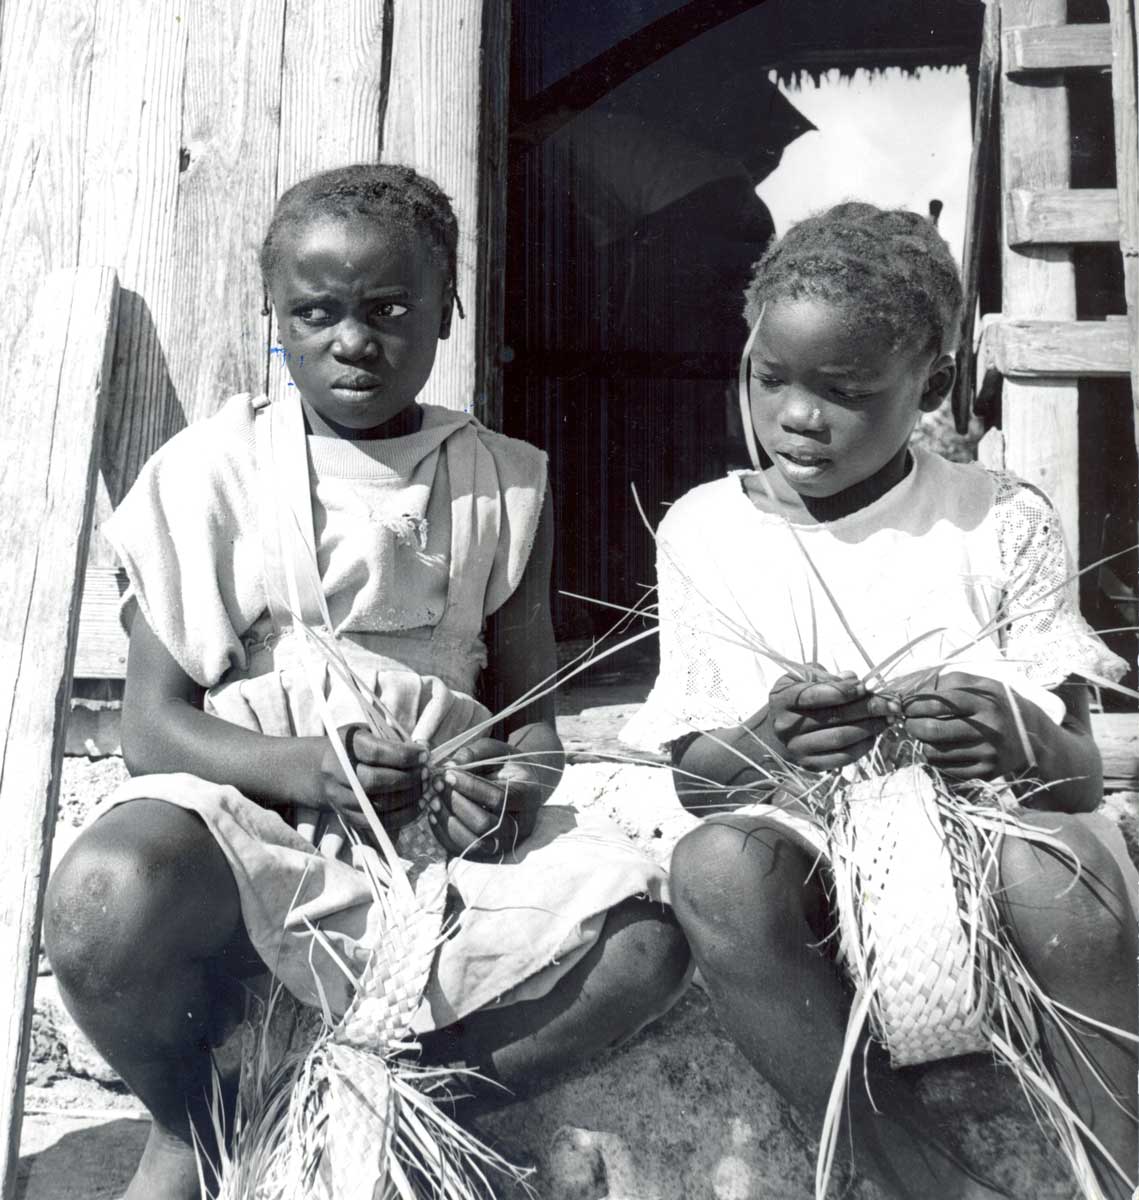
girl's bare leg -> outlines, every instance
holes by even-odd
[[[61,862],[49,884],[44,927],[46,947],[65,1002],[83,1031],[149,1110],[154,1120],[146,1149],[126,1196],[131,1200],[197,1200],[199,1189],[190,1128],[191,1119],[204,1138],[210,1127],[204,1108],[211,1089],[210,1046],[218,1043],[227,1024],[241,1015],[240,988],[224,970],[230,956],[246,953],[237,887],[223,855],[201,821],[193,814],[161,801],[137,800],[113,808],[78,839]]]
[[[1051,998],[1091,1018],[1133,1034],[1137,1033],[1136,923],[1119,867],[1100,841],[1076,817],[1043,812],[1027,819],[1059,837],[1080,859],[1080,875],[1074,884],[1071,861],[1060,853],[1010,836],[1002,842],[1001,868],[1001,913],[1026,966]],[[1109,1086],[1112,1096],[1055,1025],[1044,1028],[1045,1046],[1053,1069],[1070,1103],[1120,1166],[1133,1175],[1137,1161],[1136,1093],[1137,1061],[1135,1044],[1075,1021],[1084,1051]],[[1125,1198],[1132,1192],[1089,1145],[1089,1152],[1107,1196]]]
[[[722,1023],[755,1068],[820,1130],[846,1033],[850,999],[834,964],[817,945],[830,929],[826,900],[812,849],[785,828],[756,817],[722,816],[708,819],[678,843],[671,869],[673,902]],[[883,1054],[872,1048],[868,1065],[875,1112],[862,1083],[862,1045],[842,1120],[852,1135],[856,1165],[895,1195],[920,1200],[993,1195],[969,1177],[938,1148],[952,1145],[903,1078],[891,1070]]]
[[[497,1090],[497,1098],[505,1100],[538,1088],[559,1073],[628,1038],[672,1007],[688,984],[690,956],[684,937],[670,909],[646,900],[628,900],[609,912],[598,943],[543,997],[499,1008],[480,1011],[461,1023],[424,1039],[424,1061],[468,1065],[509,1091]],[[480,1100],[495,1100],[496,1089],[480,1090]]]

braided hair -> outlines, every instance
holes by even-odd
[[[778,299],[814,298],[843,309],[852,328],[870,326],[887,334],[896,348],[921,341],[922,348],[937,354],[952,352],[958,337],[963,299],[958,269],[945,241],[928,218],[903,210],[884,210],[863,202],[846,202],[799,222],[769,248],[754,267],[751,281],[745,290],[745,319],[753,327],[764,303]]]
[[[258,257],[263,278],[267,285],[279,261],[281,245],[285,230],[322,217],[345,218],[358,215],[426,237],[446,274],[447,293],[454,298],[461,317],[463,311],[456,292],[458,225],[450,200],[434,181],[401,164],[354,164],[313,175],[292,186],[279,197]]]

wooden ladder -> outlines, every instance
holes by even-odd
[[[964,260],[967,314],[954,405],[959,430],[967,426],[974,396],[1001,388],[1001,427],[987,432],[977,451],[982,462],[1012,471],[1045,490],[1055,502],[1074,561],[1079,561],[1078,380],[1129,375],[1139,445],[1139,106],[1137,99],[1135,0],[1109,0],[1109,23],[1067,25],[1067,0],[987,0],[977,85],[976,121]],[[1075,72],[1111,71],[1117,186],[1112,189],[1073,189],[1070,184],[1071,150],[1067,82]],[[1126,316],[1077,321],[1073,246],[1085,243],[1117,243],[1123,256]],[[1095,722],[1108,776],[1115,785],[1139,786],[1139,736],[1134,715],[1099,714]],[[986,318],[974,357],[973,322],[986,242],[986,219],[998,211],[1002,290],[1000,314]],[[999,170],[999,205],[991,196]]]

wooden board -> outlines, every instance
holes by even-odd
[[[1137,39],[1136,11],[1134,0],[1109,0],[1114,49],[1112,83],[1116,156],[1117,191],[1119,202],[1120,247],[1123,258],[1125,295],[1132,355],[1130,367],[1135,440],[1139,450],[1139,58],[1136,45]]]
[[[1109,68],[1112,64],[1112,48],[1110,27],[1105,23],[1026,27],[1013,27],[1006,21],[1003,41],[1006,72],[1015,74]],[[1035,14],[1025,13],[1022,19],[1031,20]]]
[[[1102,756],[1105,786],[1118,789],[1139,790],[1139,720],[1134,713],[1092,713],[1092,731]]]
[[[1001,169],[1003,190],[1055,191],[1070,186],[1070,133],[1067,92],[1060,78],[1019,81],[1008,73],[1017,58],[1017,44],[1028,45],[1033,39],[1016,28],[1062,26],[1066,19],[1067,0],[1001,0],[1006,59],[1001,91]],[[1002,396],[1002,423],[1007,468],[1047,491],[1056,505],[1073,559],[1079,559],[1078,432],[1078,394],[1075,382],[1005,380]],[[1075,273],[1071,249],[1051,246],[1009,248],[1006,230],[1002,260],[1002,310],[1006,320],[1072,321],[1076,318]]]
[[[392,72],[384,127],[383,160],[405,162],[435,179],[452,198],[459,224],[459,291],[468,317],[454,323],[450,340],[441,346],[434,371],[422,398],[453,409],[474,406],[494,423],[500,415],[498,350],[502,343],[501,278],[504,273],[508,7],[504,0],[402,0],[396,5],[392,37]]]
[[[963,434],[968,430],[976,379],[973,343],[987,224],[992,220],[990,198],[996,161],[993,144],[996,127],[996,96],[1000,46],[1000,0],[986,0],[977,78],[973,141],[971,154],[963,255],[963,308],[961,341],[957,354],[957,375],[954,385],[952,405],[957,431]]]
[[[17,1160],[25,1072],[29,1048],[40,917],[57,806],[64,728],[69,702],[83,569],[87,548],[107,377],[110,371],[118,292],[113,270],[92,268],[51,273],[39,290],[21,340],[14,353],[0,407],[0,509],[5,515],[0,535],[0,711],[0,811],[5,812],[5,870],[0,879],[0,960],[6,964],[0,1013],[0,1180],[4,1196],[12,1194]]]
[[[276,158],[276,196],[314,172],[359,162],[379,161],[390,51],[385,16],[391,5],[383,0],[338,0],[335,20],[330,20],[325,0],[292,0],[287,4],[280,92],[280,134]],[[268,355],[268,388],[271,395],[281,395],[290,382],[280,355]],[[269,336],[276,342],[275,324]]]
[[[110,567],[88,566],[86,570],[74,672],[74,678],[103,679],[125,679],[129,640],[119,621],[120,600],[127,587],[125,570]]]
[[[281,134],[277,157],[277,194],[317,171],[358,162],[376,162],[379,157],[389,50],[385,37],[385,0],[339,0],[335,20],[331,20],[324,0],[289,0],[285,27],[283,68],[280,82]]]
[[[248,5],[236,0],[198,0],[183,11],[144,0],[104,3],[100,9],[91,86],[93,119],[88,134],[80,261],[116,264],[124,290],[104,449],[105,493],[99,496],[92,560],[96,565],[114,565],[114,554],[98,535],[98,526],[132,483],[143,463],[164,441],[187,424],[211,414],[230,393],[264,386],[267,327],[255,254],[274,199],[280,101],[284,0]]]
[[[211,415],[230,394],[264,389],[268,332],[258,260],[261,236],[268,224],[275,198],[285,0],[260,0],[254,5],[235,0],[198,0],[182,9],[188,29],[178,153],[164,165],[176,180],[177,217],[171,240],[172,312],[160,315],[158,330],[183,416],[187,424]]]
[[[1017,247],[1032,244],[1055,245],[1116,242],[1119,237],[1119,198],[1115,189],[1092,189],[1037,191],[1021,188],[1006,193],[1006,228],[1010,246]]]
[[[102,478],[106,488],[97,499],[96,528],[125,493],[146,458],[186,422],[166,360],[162,336],[175,316],[175,274],[172,268],[173,229],[176,218],[182,99],[189,22],[179,17],[174,6],[155,5],[148,0],[100,3],[95,39],[90,101],[93,118],[88,124],[82,202],[80,263],[115,265],[123,289],[103,446]],[[96,535],[92,549],[92,560],[109,566],[114,560],[110,548]]]
[[[78,256],[83,165],[87,125],[96,0],[73,0],[56,4],[6,3],[0,6],[0,163],[0,262],[4,263],[5,301],[0,319],[0,378],[8,379],[7,350],[16,344],[27,318],[38,286],[48,271],[75,264]]]
[[[1117,377],[1130,372],[1129,334],[1126,322],[1119,320],[1095,321],[1061,321],[1008,319],[987,324],[983,334],[985,346],[980,358],[993,364],[1003,375],[1016,379],[1071,379],[1089,377]]]

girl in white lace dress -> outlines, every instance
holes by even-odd
[[[671,914],[659,903],[664,875],[612,827],[587,821],[567,805],[543,805],[561,775],[562,757],[549,698],[535,701],[458,750],[440,770],[427,771],[427,754],[547,679],[556,663],[547,594],[552,544],[544,454],[484,428],[466,413],[416,403],[454,311],[457,227],[447,196],[409,168],[385,164],[344,168],[300,182],[280,199],[261,254],[295,388],[272,404],[243,394],[175,437],[149,462],[109,524],[131,584],[123,614],[131,629],[122,744],[133,778],[75,843],[51,880],[44,931],[51,960],[75,1018],[153,1114],[152,1131],[129,1200],[188,1200],[199,1192],[190,1128],[208,1129],[211,1053],[240,1013],[244,986],[273,974],[298,1000],[342,1013],[351,995],[344,971],[362,972],[383,916],[363,872],[353,867],[336,813],[368,830],[325,735],[304,665],[306,642],[295,615],[328,624],[359,677],[382,701],[392,735],[369,733],[349,684],[326,669],[319,681],[362,785],[430,903],[445,896],[455,924],[440,947],[413,1027],[429,1063],[466,1063],[516,1091],[634,1031],[673,1002],[684,982],[689,955]],[[300,588],[286,585],[290,560]]]
[[[1101,801],[1101,764],[1090,733],[1085,675],[1118,679],[1125,667],[1095,636],[1075,609],[1060,524],[1047,497],[1025,481],[907,448],[918,413],[935,409],[950,390],[961,295],[955,265],[932,224],[915,215],[848,203],[796,226],[759,262],[747,296],[753,431],[771,463],[764,473],[740,471],[692,490],[670,509],[657,535],[662,670],[648,701],[623,736],[634,745],[670,748],[682,801],[704,816],[710,800],[693,779],[762,786],[763,775],[734,752],[825,772],[857,761],[893,721],[922,743],[927,761],[953,780],[1029,777],[1049,786],[1024,797],[1025,817],[1059,833],[1083,866],[1075,883],[1067,861],[1018,838],[1006,838],[1000,865],[1002,918],[1027,966],[1057,1002],[1133,1034],[1136,1024],[1134,873],[1115,828],[1091,813]],[[791,808],[754,805],[708,818],[676,847],[670,878],[674,903],[721,1019],[752,1063],[793,1103],[821,1122],[842,1047],[850,999],[838,967],[822,942],[831,928],[818,828]],[[925,1198],[982,1194],[953,1161],[952,1134],[934,1129],[905,1080],[870,1051],[870,1087],[850,1086],[850,1115],[857,1161],[895,1195]],[[1116,1092],[1116,1105],[1050,1028],[1045,1032],[1054,1071],[1083,1120],[1124,1170],[1136,1163],[1134,1046],[1106,1035],[1091,1038],[1093,1057]],[[940,670],[935,696],[907,703],[867,690],[856,674],[912,642],[886,673],[894,679],[943,662],[988,626],[990,633]],[[779,664],[816,662],[816,682],[800,683]],[[795,533],[833,593],[847,626],[814,578]],[[1103,1170],[1106,1194],[1124,1195],[1119,1179]],[[1010,709],[1014,694],[1032,759]]]

